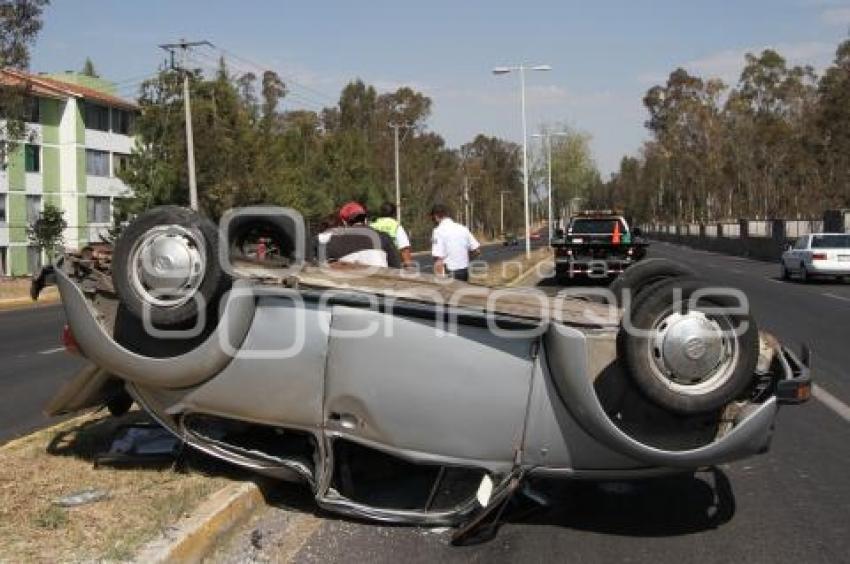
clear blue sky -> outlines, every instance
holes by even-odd
[[[594,155],[604,174],[615,170],[622,154],[635,153],[646,136],[641,98],[648,87],[661,80],[676,66],[735,81],[745,52],[774,46],[791,61],[825,67],[850,26],[850,1],[810,0],[734,0],[717,1],[660,0],[572,1],[432,0],[412,2],[375,0],[349,1],[260,2],[55,0],[45,13],[45,24],[34,51],[32,70],[52,72],[79,68],[89,55],[103,77],[119,81],[125,95],[133,92],[139,77],[152,73],[164,55],[156,46],[179,38],[207,39],[232,53],[275,70],[294,82],[290,107],[313,107],[333,102],[346,81],[358,76],[384,90],[405,84],[425,91],[434,101],[430,128],[444,136],[451,147],[460,145],[480,132],[520,141],[518,82],[515,76],[494,77],[489,70],[495,65],[523,62],[551,64],[553,72],[529,74],[529,128],[545,122],[564,122],[592,134]],[[235,64],[247,69],[248,64],[234,59]]]

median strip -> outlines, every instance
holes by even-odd
[[[191,464],[191,472],[179,471],[168,464],[114,467],[105,465],[93,467],[98,454],[108,451],[120,426],[147,420],[146,414],[134,411],[118,419],[102,412],[84,415],[12,441],[0,447],[0,555],[9,562],[46,561],[122,561],[132,559],[141,546],[156,537],[232,481],[223,476],[228,467],[190,452],[183,457]],[[67,498],[92,500],[72,507],[65,507],[57,502]]]

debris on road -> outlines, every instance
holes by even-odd
[[[89,488],[66,495],[56,499],[52,503],[59,507],[68,508],[80,506],[98,502],[109,498],[109,492],[102,489]]]

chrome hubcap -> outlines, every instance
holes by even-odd
[[[173,307],[181,305],[190,300],[202,282],[205,269],[205,252],[202,235],[198,231],[174,225],[154,227],[141,236],[131,250],[129,265],[131,270],[131,281],[137,293],[149,304],[164,307]]]
[[[691,395],[707,393],[717,388],[727,381],[735,367],[738,355],[737,344],[731,322],[727,317],[710,317],[697,309],[684,313],[672,311],[660,316],[654,325],[649,341],[651,365],[656,376],[669,388],[679,393]]]

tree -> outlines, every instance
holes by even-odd
[[[64,217],[64,211],[60,210],[57,206],[47,203],[37,219],[27,228],[27,232],[30,242],[40,250],[46,252],[48,258],[48,262],[52,262],[58,249],[64,244],[63,232],[67,227],[67,223]]]
[[[195,131],[205,132],[195,137],[195,155],[199,198],[202,211],[214,218],[230,207],[264,203],[297,208],[310,223],[321,220],[348,200],[358,200],[373,210],[395,197],[393,138],[389,123],[407,124],[401,142],[402,219],[415,245],[426,246],[432,228],[427,212],[436,201],[457,205],[462,183],[461,152],[447,147],[441,136],[426,129],[432,101],[422,93],[405,87],[381,94],[359,79],[343,87],[337,104],[318,111],[281,111],[280,102],[287,94],[286,84],[274,72],[263,72],[259,86],[256,74],[232,75],[222,59],[215,75],[208,78],[199,71],[189,73]],[[134,192],[134,197],[119,204],[118,216],[125,217],[155,205],[188,202],[182,75],[167,69],[143,84],[139,98],[141,113],[136,122],[137,142],[122,177]],[[476,187],[476,208],[481,228],[493,232],[498,226],[499,189],[520,192],[516,145],[498,139],[481,137],[473,144],[483,166]],[[515,205],[505,213],[509,222],[517,214]]]
[[[83,75],[95,78],[99,78],[98,74],[91,59],[87,56],[81,72]]]
[[[45,6],[49,4],[49,0],[1,0],[0,5],[0,68],[9,68],[23,70],[28,69],[30,57],[30,48],[42,26],[42,12]],[[29,84],[8,82],[0,85],[0,137],[4,140],[0,147],[0,161],[5,158],[5,154],[13,151],[20,142],[26,139],[25,114],[28,102]]]

